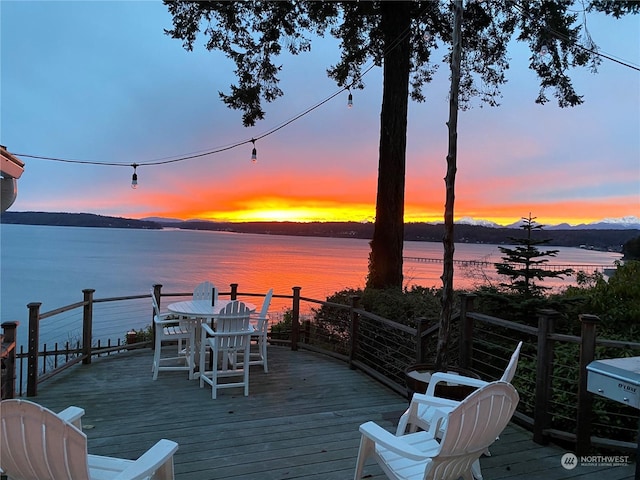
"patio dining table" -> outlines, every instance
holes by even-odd
[[[194,330],[195,344],[189,353],[189,360],[192,370],[199,364],[199,360],[201,328],[201,324],[205,321],[213,327],[215,326],[215,322],[220,313],[227,305],[233,301],[228,299],[217,299],[213,304],[211,300],[189,300],[172,303],[167,306],[168,310],[173,313],[182,316],[187,325]],[[256,305],[248,302],[243,302],[253,313],[256,309]],[[193,376],[194,379],[199,377],[197,371]]]

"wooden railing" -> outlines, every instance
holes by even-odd
[[[0,336],[0,399],[10,398],[14,398],[15,394],[16,352],[16,330],[19,324],[18,322],[5,322],[0,325],[3,332]]]
[[[614,442],[591,436],[591,426],[593,395],[586,391],[586,365],[596,358],[596,345],[621,349],[620,357],[640,348],[640,343],[598,339],[596,335],[597,316],[581,315],[582,336],[561,335],[554,331],[556,312],[548,310],[539,311],[537,328],[474,312],[474,295],[462,295],[459,312],[454,318],[450,349],[451,363],[470,370],[487,380],[500,378],[508,359],[519,340],[525,341],[514,383],[522,396],[516,419],[533,430],[534,442],[543,443],[556,439],[574,442],[579,453],[586,452],[592,443],[635,449],[633,442]],[[410,325],[375,315],[360,308],[359,297],[353,297],[349,305],[328,302],[301,296],[301,287],[292,287],[292,295],[274,294],[274,298],[291,300],[290,329],[279,336],[272,334],[272,342],[288,345],[292,350],[307,349],[327,354],[344,361],[352,368],[360,369],[401,394],[406,394],[405,372],[410,365],[428,362],[433,358],[438,324],[420,318]],[[29,303],[29,352],[17,352],[12,368],[13,372],[12,380],[23,375],[15,375],[15,365],[27,359],[27,396],[36,396],[39,383],[76,364],[90,364],[93,357],[141,347],[153,347],[153,342],[117,343],[104,346],[92,344],[94,305],[101,303],[126,302],[148,299],[151,294],[108,298],[94,298],[94,289],[83,290],[83,301],[43,313],[39,312],[41,303]],[[74,309],[82,309],[82,341],[73,347],[38,350],[40,321]],[[574,429],[556,429],[552,420],[557,414],[554,398],[554,374],[566,368],[574,368],[576,382]],[[554,353],[561,343],[579,346],[580,356],[570,365],[560,364]],[[260,297],[265,294],[238,291],[238,284],[230,284],[230,291],[218,293],[231,298]],[[161,285],[154,285],[153,293],[160,302],[163,298],[188,297],[192,293],[164,293]],[[5,340],[15,337],[16,321],[2,324]],[[64,357],[47,372],[45,367],[49,357]],[[145,309],[151,326],[153,311],[150,303]],[[638,420],[633,411],[629,416],[629,423]],[[14,390],[3,385],[3,395]],[[17,395],[24,394],[21,386]]]

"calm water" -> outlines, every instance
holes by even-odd
[[[303,296],[320,299],[346,287],[363,287],[367,273],[369,240],[262,235],[196,231],[115,229],[14,225],[2,225],[0,231],[0,313],[2,321],[20,320],[22,330],[26,330],[28,302],[42,302],[41,312],[82,300],[82,289],[94,288],[96,298],[145,294],[153,284],[161,283],[164,291],[181,292],[191,291],[196,284],[207,279],[227,290],[229,283],[238,283],[241,291],[262,292],[274,287],[274,293],[289,295],[293,286],[301,286]],[[583,264],[612,265],[621,255],[612,253],[589,251],[575,248],[553,247],[561,251],[549,264]],[[404,261],[404,273],[406,285],[440,286],[441,264]],[[471,260],[498,261],[501,255],[496,245],[458,244],[456,248],[456,260]],[[404,257],[442,258],[442,244],[433,242],[405,242]],[[455,288],[470,288],[483,275],[494,278],[493,267],[482,269],[456,268]]]

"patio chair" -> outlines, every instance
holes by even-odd
[[[154,356],[152,365],[153,379],[156,381],[159,371],[189,371],[189,379],[193,379],[195,339],[194,330],[185,322],[181,322],[179,316],[169,313],[161,313],[158,304],[152,289],[151,296],[154,312]],[[162,346],[163,342],[173,342],[177,343],[177,351],[175,355],[162,357]]]
[[[269,319],[268,312],[274,289],[270,289],[266,294],[259,312],[250,313],[250,324],[253,328],[254,332],[251,337],[249,366],[262,365],[265,373],[268,373],[267,353],[268,335],[268,323]],[[235,360],[236,367],[242,365],[243,357],[238,355]],[[256,346],[256,348],[252,350],[252,346]]]
[[[440,405],[437,409],[427,403],[420,402],[422,399],[435,398],[436,385],[441,382],[448,382],[452,384],[465,385],[476,388],[481,388],[489,383],[482,380],[461,375],[442,372],[435,372],[430,379],[425,394],[415,393],[409,407],[401,417],[396,430],[396,435],[403,435],[409,428],[409,432],[415,432],[419,427],[423,430],[429,430],[434,418],[442,411],[450,411],[458,405],[460,401],[449,400],[449,405]],[[499,381],[511,383],[517,367],[520,351],[524,342],[520,341],[514,351],[506,368]],[[475,463],[473,473],[475,480],[482,480],[482,475],[479,463]],[[443,423],[435,434],[436,438],[443,438],[445,424]],[[484,454],[489,457],[490,453],[488,449]]]
[[[81,429],[81,420],[84,410],[77,407],[69,407],[58,414],[31,401],[16,399],[0,401],[1,424],[0,449],[0,470],[11,480],[105,480],[109,479],[134,480],[150,479],[159,480],[174,480],[173,456],[179,445],[172,441],[164,439],[160,440],[136,460],[125,459],[87,454],[87,438]]]
[[[361,440],[354,477],[355,480],[361,479],[366,460],[373,456],[390,479],[417,480],[456,480],[461,477],[467,480],[473,480],[472,466],[494,441],[507,425],[511,418],[520,399],[512,384],[501,381],[496,381],[479,388],[448,412],[438,409],[441,405],[447,407],[449,400],[431,397],[420,401],[436,409],[430,430],[396,436],[373,422],[368,422],[360,426]],[[436,435],[444,419],[446,420],[442,440],[438,440]]]
[[[193,300],[212,300],[212,305],[218,300],[218,291],[213,283],[208,281],[204,281],[196,286],[193,293]]]
[[[212,386],[212,398],[217,399],[217,389],[244,387],[244,396],[248,396],[249,388],[249,356],[250,339],[254,331],[249,322],[250,316],[250,310],[243,302],[233,301],[220,311],[215,320],[215,331],[208,323],[203,323],[201,327],[200,376],[200,387],[203,387],[205,382]],[[206,371],[206,349],[210,349],[211,369]],[[236,368],[235,359],[239,356],[243,357],[242,368]],[[231,379],[231,382],[221,382],[222,379]]]

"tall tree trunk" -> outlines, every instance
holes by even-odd
[[[448,346],[453,303],[453,274],[454,266],[453,262],[455,249],[454,240],[454,221],[455,179],[457,168],[457,138],[458,106],[462,44],[462,35],[461,28],[463,12],[462,0],[454,0],[452,4],[454,15],[454,20],[450,66],[451,70],[449,117],[448,125],[449,137],[447,160],[447,170],[445,179],[446,191],[445,214],[444,212],[445,231],[443,239],[444,251],[443,264],[441,310],[435,365],[437,369],[447,368],[448,360]]]
[[[409,38],[411,2],[394,2],[382,1],[381,6],[381,23],[386,51],[383,62],[383,94],[379,151],[379,164],[375,222],[369,262],[369,273],[367,285],[374,288],[401,287],[403,280],[402,270],[404,229],[404,200],[406,143],[408,100],[410,65],[410,45]]]

